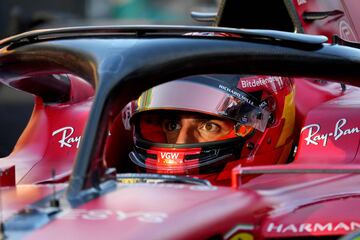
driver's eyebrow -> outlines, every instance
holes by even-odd
[[[210,121],[214,120],[214,121],[218,120],[222,121],[224,120],[215,116],[210,116],[201,114],[181,113],[176,113],[170,112],[168,113],[162,113],[160,114],[160,118],[161,120],[170,119],[174,120],[187,119],[193,119],[194,122],[199,122]]]
[[[222,120],[212,117],[211,116],[207,117],[202,116],[198,118],[194,118],[193,117],[192,122],[196,124],[201,124],[211,121],[220,121],[218,120],[222,121]],[[190,116],[189,118],[191,118]]]

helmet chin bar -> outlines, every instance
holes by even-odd
[[[220,172],[228,161],[239,159],[246,139],[242,137],[233,138],[224,140],[205,143],[183,144],[160,144],[141,139],[136,140],[134,145],[135,149],[128,154],[132,162],[146,172],[170,174],[206,174],[216,172]],[[169,156],[166,160],[162,156]]]

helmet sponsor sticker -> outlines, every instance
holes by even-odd
[[[182,164],[183,162],[184,157],[184,153],[182,152],[159,152],[157,157],[158,159],[158,163],[161,164],[169,165],[176,164]]]
[[[272,85],[272,87],[275,91],[275,89],[279,90],[280,89],[284,86],[284,81],[283,83],[282,77],[276,76],[254,76],[250,77],[240,78],[240,80],[238,84],[238,87],[242,89],[252,88],[256,88],[262,86],[268,85]]]
[[[244,95],[244,94],[237,91],[228,87],[223,85],[224,84],[220,84],[219,83],[218,88],[221,89],[234,96],[241,100],[246,102],[251,105],[254,105],[254,101],[251,100],[245,96]]]
[[[322,146],[324,147],[326,146],[329,139],[330,138],[332,138],[335,142],[344,136],[358,134],[360,131],[358,127],[354,127],[350,128],[346,126],[347,122],[348,121],[344,118],[337,120],[333,132],[324,133],[320,133],[321,128],[320,124],[311,124],[306,126],[301,129],[301,133],[305,131],[307,131],[307,135],[304,139],[306,143],[306,145],[319,145],[322,141]]]
[[[60,144],[60,148],[66,147],[70,148],[74,146],[77,148],[79,148],[80,143],[81,139],[81,136],[73,136],[74,131],[75,131],[73,127],[67,126],[56,130],[52,132],[52,136],[59,135],[60,135],[61,139],[57,142]]]

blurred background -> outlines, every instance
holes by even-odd
[[[216,12],[220,1],[218,0],[100,0],[61,0],[56,1],[42,0],[0,0],[0,39],[30,30],[39,29],[61,27],[96,25],[154,24],[201,25],[203,24],[193,20],[190,15],[190,11],[207,12]],[[10,154],[17,140],[25,126],[31,114],[33,106],[33,97],[19,91],[0,85],[0,158]]]
[[[23,0],[0,0],[0,24],[1,22],[0,35],[1,38],[33,29],[56,27],[78,26],[87,25],[146,24],[199,24],[190,17],[190,11],[215,12],[219,1],[215,0],[100,0],[63,0],[59,1],[37,0],[33,1]]]

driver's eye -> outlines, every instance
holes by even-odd
[[[218,132],[222,129],[221,128],[218,124],[216,124],[210,121],[206,121],[208,122],[203,123],[201,127],[200,128],[200,129],[210,132]]]
[[[178,120],[172,120],[166,119],[168,120],[164,120],[162,126],[163,124],[163,129],[168,132],[170,132],[180,130],[181,126]]]

